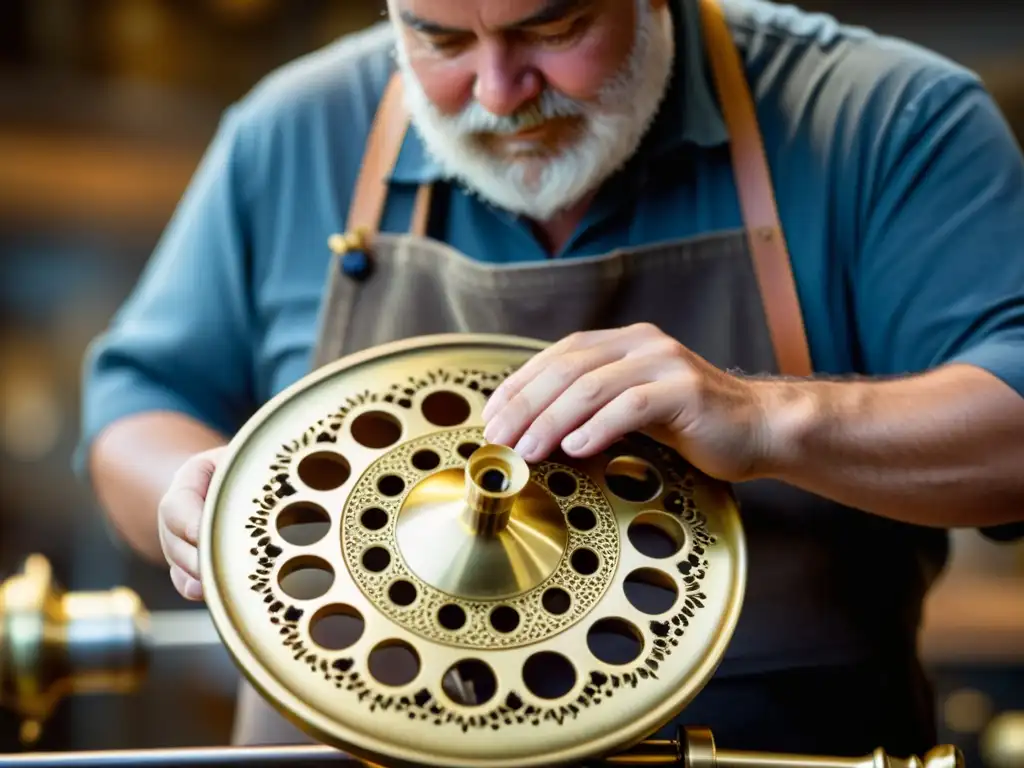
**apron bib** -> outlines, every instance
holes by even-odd
[[[323,301],[314,367],[386,342],[437,333],[497,333],[555,341],[575,331],[651,322],[719,368],[800,376],[812,374],[799,305],[753,103],[738,53],[717,0],[700,0],[709,60],[731,140],[733,168],[744,221],[743,229],[585,258],[507,265],[481,263],[425,235],[432,189],[421,187],[409,235],[377,232],[387,192],[386,181],[408,127],[397,76],[387,88],[371,133],[345,237],[338,237]],[[731,645],[716,676],[677,721],[711,727],[721,745],[733,748],[860,756],[881,745],[895,754],[924,753],[935,741],[930,693],[915,654],[917,615],[927,585],[914,552],[939,534],[889,522],[775,482],[759,481],[736,486],[748,542],[749,574],[744,608]],[[274,712],[248,685],[242,684],[234,742],[252,744],[309,742],[308,738]]]

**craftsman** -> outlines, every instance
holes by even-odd
[[[556,341],[495,393],[486,415],[488,439],[515,447],[531,462],[560,446],[571,456],[590,455],[631,429],[656,428],[698,468],[736,484],[749,543],[751,572],[742,617],[722,667],[681,718],[710,726],[729,747],[857,755],[881,745],[899,756],[928,749],[936,739],[931,693],[915,649],[922,601],[945,561],[949,528],[1006,529],[1024,518],[1024,161],[1002,116],[975,74],[918,47],[759,0],[389,0],[389,20],[277,70],[231,108],[135,291],[87,356],[80,466],[117,531],[139,552],[167,565],[181,595],[200,600],[197,540],[202,501],[221,447],[262,404],[317,365],[397,338],[456,331],[507,333]],[[247,688],[240,699],[237,740],[251,743],[302,739]],[[362,226],[371,232],[369,247],[332,255],[341,237]],[[409,235],[374,246],[372,231]]]

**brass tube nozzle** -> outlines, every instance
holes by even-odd
[[[529,467],[523,459],[510,448],[499,445],[486,445],[475,451],[467,461],[465,472],[466,498],[466,522],[473,531],[481,535],[495,535],[506,527],[516,499],[525,487],[530,477]]]

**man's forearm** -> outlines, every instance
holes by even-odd
[[[90,457],[90,474],[100,505],[121,537],[140,554],[156,563],[164,563],[158,532],[158,505],[180,466],[193,455],[226,444],[226,438],[193,419],[178,413],[154,412],[129,417],[116,422],[103,432],[93,445]]]
[[[761,473],[856,508],[911,523],[943,527],[993,526],[1024,519],[1024,398],[988,372],[962,364],[899,380],[834,382],[762,382],[766,406],[769,457]]]

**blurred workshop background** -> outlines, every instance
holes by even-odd
[[[76,439],[80,365],[84,349],[131,288],[213,132],[222,110],[272,68],[381,18],[382,0],[0,0],[0,477],[0,579],[15,572],[30,552],[44,553],[64,586],[79,591],[126,585],[137,591],[151,611],[191,609],[177,597],[164,570],[144,565],[117,544],[70,470],[70,454]],[[923,647],[937,684],[944,739],[961,744],[976,767],[978,738],[998,713],[1024,709],[1024,544],[995,546],[971,534],[956,537],[954,562],[930,605]],[[229,735],[236,672],[218,645],[158,652],[143,690],[133,696],[92,696],[61,702],[33,748],[45,751],[225,744]],[[929,0],[807,0],[803,6],[925,44],[975,69],[985,78],[1020,138],[1024,139],[1024,3],[1014,0],[937,3]],[[0,753],[21,750],[16,720],[0,710]]]

